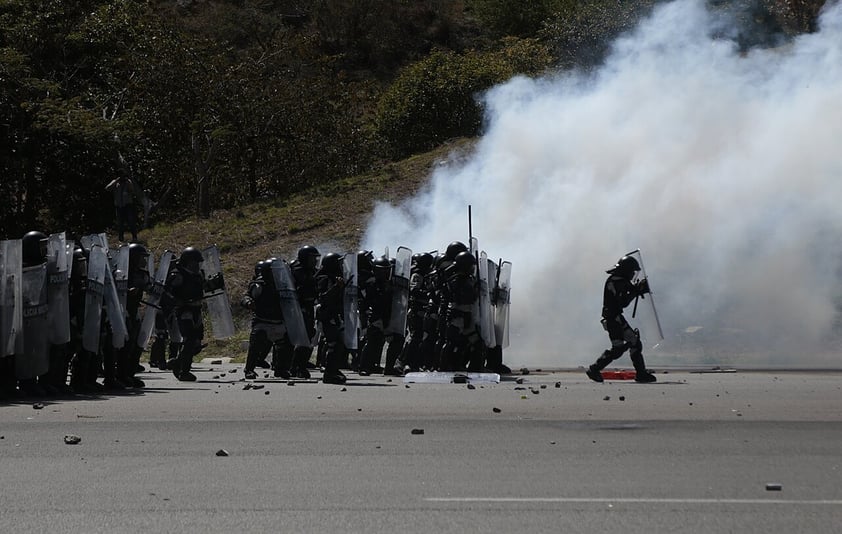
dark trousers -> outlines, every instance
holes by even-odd
[[[132,241],[137,241],[137,228],[135,207],[132,203],[127,206],[116,206],[116,216],[118,236],[120,241],[125,241],[124,236],[125,229],[128,229],[132,235]]]

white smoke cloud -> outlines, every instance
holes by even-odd
[[[491,257],[513,261],[511,344],[504,358],[512,365],[566,366],[590,364],[609,343],[598,322],[605,272],[626,251],[642,249],[666,339],[655,350],[644,351],[650,364],[726,363],[739,365],[838,366],[838,349],[829,341],[837,315],[834,300],[840,293],[842,211],[842,5],[829,1],[816,34],[803,35],[781,48],[739,51],[734,42],[721,37],[723,21],[697,0],[680,0],[661,6],[633,32],[616,41],[604,65],[592,73],[569,72],[542,79],[515,78],[485,94],[487,131],[469,157],[434,170],[427,190],[400,206],[381,204],[374,210],[363,242],[367,248],[404,245],[416,250],[440,249],[455,239],[467,241],[467,205],[472,205],[474,234]],[[642,322],[647,341],[654,336]]]

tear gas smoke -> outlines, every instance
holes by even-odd
[[[835,329],[839,319],[842,176],[842,4],[828,2],[817,33],[803,35],[779,48],[742,50],[729,38],[728,23],[697,0],[683,0],[661,5],[632,32],[617,40],[603,65],[591,73],[569,72],[541,79],[516,78],[484,94],[488,122],[484,136],[469,156],[434,170],[426,190],[401,206],[377,205],[363,241],[368,248],[404,245],[416,251],[440,249],[455,238],[467,242],[467,205],[472,205],[474,234],[491,259],[500,257],[513,262],[511,343],[504,360],[513,365],[572,366],[590,364],[609,342],[598,321],[606,269],[627,251],[641,248],[666,338],[657,349],[643,351],[649,365],[725,363],[742,366],[839,366]]]

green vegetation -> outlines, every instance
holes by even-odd
[[[247,241],[282,233],[305,235],[330,225],[332,217],[288,221],[274,230],[219,215],[250,211],[254,202],[270,203],[280,210],[299,194],[342,192],[351,177],[380,172],[395,159],[430,150],[453,138],[478,134],[483,114],[476,97],[490,87],[516,74],[535,75],[550,67],[586,66],[599,60],[612,36],[631,27],[657,0],[316,0],[308,3],[295,0],[1,0],[0,5],[0,209],[0,236],[16,236],[35,228],[76,232],[98,231],[111,226],[113,216],[104,186],[123,167],[159,202],[153,219],[163,225],[194,215],[207,223],[206,236],[230,229],[220,246],[232,249]],[[822,0],[709,0],[714,5],[751,4],[754,23],[789,35],[813,29]]]

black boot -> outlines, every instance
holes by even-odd
[[[255,367],[259,356],[257,349],[251,341],[249,345],[246,361],[244,367],[244,376],[246,379],[253,380],[257,378],[257,375],[255,371]]]
[[[29,397],[42,398],[46,396],[46,393],[42,387],[38,385],[37,380],[33,378],[34,379],[24,379],[18,380],[18,388],[22,396]]]
[[[14,356],[8,356],[4,357],[0,357],[0,397],[7,399],[15,398],[17,394],[14,361]]]
[[[312,348],[308,347],[295,347],[293,352],[291,370],[292,375],[298,378],[306,379],[310,379],[310,373],[308,369],[308,365],[312,352]],[[279,348],[279,350],[283,350],[283,348]]]
[[[185,345],[182,345],[175,369],[173,371],[176,377],[179,381],[192,382],[197,380],[196,376],[191,371],[192,363],[194,352],[191,348]]]
[[[389,376],[403,376],[403,370],[404,366],[400,358],[403,347],[403,338],[396,336],[389,339],[386,355],[386,360],[383,374]]]
[[[292,376],[291,369],[294,365],[292,356],[289,352],[281,350],[273,346],[272,355],[272,368],[274,377],[289,380]]]
[[[68,382],[69,369],[70,365],[70,346],[67,344],[53,348],[57,349],[54,361],[51,362],[51,379],[53,386],[57,388],[60,394],[71,394],[72,392]]]
[[[339,369],[338,355],[335,350],[328,350],[325,356],[325,368],[323,372],[322,382],[328,384],[346,384],[346,377]]]
[[[586,375],[592,380],[601,384],[604,380],[600,370],[597,368],[596,364],[595,364],[588,367],[586,371]]]
[[[600,372],[604,369],[612,362],[616,359],[615,355],[609,350],[605,350],[595,363],[589,367],[586,373],[588,377],[597,382],[603,382],[603,378]]]
[[[630,354],[630,356],[636,372],[635,382],[642,383],[652,383],[657,381],[656,376],[646,369],[644,360],[641,352],[634,350]]]
[[[90,359],[90,354],[82,349],[80,349],[74,356],[71,363],[71,370],[70,387],[72,392],[79,394],[85,394],[93,392],[88,386],[88,382]]]
[[[346,377],[338,368],[330,369],[326,368],[323,373],[322,381],[326,384],[337,384],[341,385],[346,383]]]

